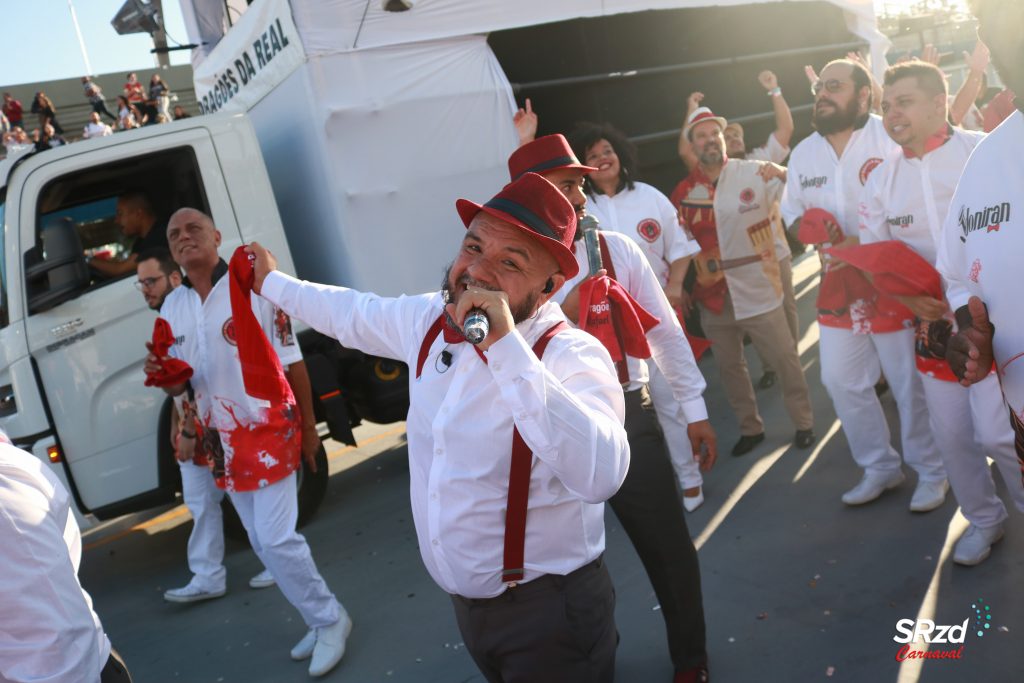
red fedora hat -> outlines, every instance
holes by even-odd
[[[467,229],[478,212],[483,211],[520,229],[524,234],[537,242],[555,258],[563,275],[567,278],[573,278],[580,270],[571,248],[576,229],[576,216],[574,208],[554,185],[539,175],[529,172],[507,185],[496,195],[483,205],[464,199],[457,200],[456,208]]]
[[[509,158],[508,163],[510,178],[514,181],[526,173],[530,172],[540,174],[550,170],[572,168],[588,173],[598,170],[597,168],[586,166],[579,161],[565,137],[559,133],[538,138],[518,148]]]

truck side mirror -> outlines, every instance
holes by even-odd
[[[45,226],[41,232],[41,246],[34,247],[25,254],[25,272],[29,314],[41,312],[74,298],[89,286],[91,277],[83,252],[81,242],[72,219],[64,217],[56,220]]]

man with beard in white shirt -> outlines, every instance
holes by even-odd
[[[939,256],[939,269],[947,283],[946,295],[960,329],[949,341],[947,356],[950,366],[965,387],[985,383],[994,368],[1001,385],[1009,421],[1014,431],[1017,459],[1024,465],[1024,347],[1024,313],[1017,284],[1020,280],[1020,255],[1024,249],[1024,222],[1021,218],[1021,189],[1024,185],[1024,117],[1019,97],[1016,110],[975,148],[961,176],[945,222]],[[978,19],[979,36],[989,48],[992,61],[1005,85],[1015,92],[1024,92],[1024,43],[1019,39],[1024,26],[1024,3],[977,0],[971,6]],[[969,414],[962,413],[959,425],[968,424]],[[997,541],[998,535],[984,540]]]
[[[902,241],[935,266],[945,218],[959,177],[972,151],[985,135],[951,127],[947,122],[947,88],[943,73],[930,62],[912,61],[890,67],[885,74],[882,108],[884,126],[894,141],[900,144],[872,174],[861,196],[861,242],[867,243],[891,240]],[[919,317],[917,366],[923,385],[932,428],[955,497],[971,526],[954,548],[954,562],[974,566],[988,557],[992,543],[1002,536],[1007,510],[997,495],[985,455],[993,458],[1001,469],[1008,491],[1019,509],[1024,510],[1024,490],[1013,445],[1013,434],[1006,417],[997,377],[993,373],[969,389],[959,386],[943,355],[930,352],[929,340],[938,341],[940,349],[951,328],[952,315],[946,301],[924,296],[899,299]]]
[[[899,454],[891,447],[889,428],[873,386],[883,371],[889,382],[899,409],[904,460],[920,475],[909,509],[923,513],[941,506],[949,483],[930,433],[922,386],[915,369],[911,312],[880,314],[871,302],[864,299],[849,302],[840,310],[819,310],[821,376],[847,437],[854,460],[864,471],[861,481],[841,498],[847,505],[861,505],[877,499],[884,491],[899,486],[904,480]],[[817,208],[830,212],[837,222],[832,230],[843,237],[834,246],[845,246],[857,243],[859,195],[871,172],[897,146],[886,133],[880,118],[871,114],[872,84],[869,72],[856,61],[841,59],[826,64],[813,88],[816,97],[813,121],[817,132],[802,141],[792,152],[781,210],[786,225],[793,225],[808,209]],[[825,278],[832,265],[825,263]]]
[[[595,337],[569,327],[560,307],[549,300],[579,268],[570,248],[576,228],[575,210],[555,186],[535,173],[526,173],[482,205],[462,199],[455,204],[466,230],[456,258],[448,269],[441,292],[392,299],[339,287],[302,282],[275,271],[276,260],[258,244],[249,245],[255,257],[255,290],[286,312],[353,349],[406,361],[410,368],[410,408],[407,420],[411,505],[422,559],[433,580],[449,594],[468,650],[487,681],[574,682],[611,682],[615,658],[614,591],[604,563],[604,502],[618,490],[626,475],[630,453],[623,425],[624,397],[607,351]],[[470,312],[487,317],[490,329],[475,347],[462,334]]]

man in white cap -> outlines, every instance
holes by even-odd
[[[727,158],[723,133],[726,121],[703,106],[692,113],[686,131],[698,155],[699,164],[673,193],[683,226],[702,248],[694,259],[698,278],[692,296],[700,304],[702,326],[712,344],[725,392],[739,423],[741,437],[732,449],[733,456],[745,455],[765,439],[764,424],[758,411],[754,391],[743,352],[743,335],[749,334],[757,349],[781,376],[786,408],[796,428],[794,446],[808,449],[815,441],[809,391],[801,368],[795,342],[784,312],[782,279],[792,272],[782,273],[776,250],[777,235],[773,232],[770,215],[772,206],[782,194],[782,182],[766,172],[779,170],[760,162]]]
[[[839,308],[819,309],[821,377],[843,426],[855,462],[865,471],[859,483],[841,497],[846,505],[861,505],[877,499],[885,490],[895,488],[904,481],[900,457],[890,443],[889,428],[874,388],[883,370],[899,407],[903,458],[920,475],[909,509],[922,513],[942,505],[948,486],[941,459],[932,438],[921,383],[914,364],[912,315],[880,314],[870,300],[856,299]],[[792,227],[810,209],[826,210],[834,219],[834,230],[843,237],[838,246],[857,243],[859,197],[870,174],[896,146],[886,132],[880,118],[872,114],[872,77],[865,67],[854,60],[842,59],[828,63],[813,87],[816,99],[812,120],[817,131],[796,146],[789,161],[787,183],[781,206],[784,222]]]

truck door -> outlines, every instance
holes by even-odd
[[[161,390],[143,386],[145,343],[151,336],[156,313],[148,308],[138,288],[134,269],[117,277],[104,277],[84,259],[118,261],[129,256],[133,245],[114,218],[118,197],[129,192],[144,195],[158,218],[152,230],[165,231],[168,217],[178,208],[190,206],[211,214],[226,235],[238,234],[209,134],[201,127],[154,137],[135,139],[78,155],[64,156],[32,169],[23,186],[21,201],[22,255],[25,264],[26,340],[80,503],[100,519],[172,501],[177,487],[177,469],[169,453],[169,423],[160,426],[160,414],[167,398]],[[78,250],[83,258],[54,268],[56,254]]]

